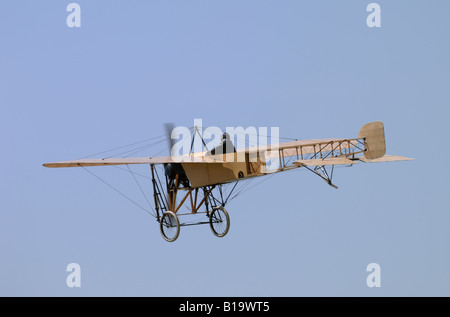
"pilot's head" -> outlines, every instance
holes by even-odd
[[[230,139],[230,137],[228,133],[226,132],[224,133],[223,133],[222,137],[222,141],[229,141]]]

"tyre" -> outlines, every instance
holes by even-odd
[[[221,207],[215,207],[209,216],[209,221],[210,227],[214,235],[218,237],[223,237],[228,233],[230,225],[230,219],[228,213],[225,208]]]
[[[161,218],[160,223],[160,228],[161,234],[166,241],[171,242],[175,241],[178,237],[180,232],[180,224],[177,216],[174,212],[170,211],[166,211]]]

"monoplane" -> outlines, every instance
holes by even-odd
[[[228,135],[224,134],[221,144],[212,150],[176,156],[166,156],[84,159],[42,164],[46,167],[55,168],[145,164],[150,166],[154,202],[155,216],[159,223],[161,234],[166,241],[173,242],[178,238],[182,226],[197,224],[209,224],[214,236],[223,237],[228,233],[230,225],[230,217],[225,207],[238,183],[244,180],[302,168],[310,171],[325,181],[328,185],[337,188],[333,181],[334,167],[338,165],[352,166],[361,162],[365,163],[403,161],[412,159],[400,156],[386,155],[384,126],[382,122],[376,121],[364,125],[356,138],[337,138],[306,140],[297,140],[275,144],[235,149]],[[193,223],[180,222],[180,217],[205,213],[206,219]],[[277,160],[277,168],[269,168],[268,160]],[[222,187],[232,183],[232,189],[225,194]],[[184,205],[189,212],[180,212]],[[162,171],[155,168],[159,165],[163,165]]]

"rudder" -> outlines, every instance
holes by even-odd
[[[376,159],[384,156],[386,152],[385,138],[384,129],[384,125],[380,120],[375,122],[367,123],[359,130],[358,138],[364,138],[365,149],[364,156],[367,159]]]

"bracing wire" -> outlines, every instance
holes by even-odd
[[[156,212],[154,211],[152,206],[145,193],[137,179],[131,170],[128,164],[126,164],[127,167],[129,171],[139,188],[145,199],[152,210],[153,212],[152,216],[156,217]]]
[[[136,142],[129,144],[117,147],[107,150],[100,152],[95,153],[81,158],[79,159],[91,158],[91,157],[106,153],[112,152],[116,150],[122,149],[128,147],[146,142],[157,139],[162,137],[166,137],[166,141],[168,139],[171,137],[168,138],[167,135],[162,135],[151,138],[150,138]],[[125,153],[127,152],[129,151],[125,151]]]
[[[260,181],[255,184],[254,185],[247,188],[244,188],[247,187],[249,183],[245,185],[245,187],[241,188],[236,194],[229,199],[230,200],[232,200],[242,194],[250,190],[260,184],[264,182],[273,177],[273,176],[278,173],[274,173],[270,175],[266,177],[265,177]],[[256,178],[254,178],[250,181],[252,181]]]
[[[80,165],[84,170],[102,182],[115,191],[128,200],[147,213],[152,216],[156,216],[150,212],[145,208],[126,195],[116,188],[94,173],[85,167]]]
[[[108,150],[100,152],[81,158],[82,159],[109,153],[120,150],[124,150],[114,154],[103,158],[117,157],[121,155],[127,155],[124,157],[129,157],[136,154],[167,141],[171,139],[170,135],[165,134],[136,142],[135,142]],[[82,166],[84,170],[102,182],[125,198],[144,211],[152,216],[156,217],[156,213],[144,191],[137,179],[136,176],[144,177],[151,180],[150,177],[137,173],[131,170],[127,163],[126,169],[112,165],[113,167],[130,173],[140,190],[151,209],[152,212],[147,209],[97,175],[88,169]],[[275,174],[272,174],[258,182],[254,183],[255,178],[246,180],[241,188],[235,184],[230,191],[228,186],[225,186],[221,192],[222,198],[226,197],[226,201],[230,201],[258,185],[272,177]],[[168,149],[164,149],[151,156],[153,157],[159,155]],[[296,140],[298,139],[283,137],[279,137],[279,139],[292,140]],[[269,135],[262,135],[256,134],[259,137],[269,137]],[[161,182],[161,181],[157,172],[156,174],[158,181]],[[163,190],[164,199],[168,200]],[[195,132],[193,127],[188,129]],[[240,189],[235,193],[233,193],[235,189]],[[248,132],[247,135],[255,135]],[[249,139],[247,143],[251,143]]]
[[[132,171],[131,172],[131,173],[140,177],[145,178],[149,180],[152,180],[152,178],[148,176]],[[129,171],[126,169],[120,167],[116,165],[109,165],[112,167],[116,168],[116,169],[124,171],[128,173]]]

